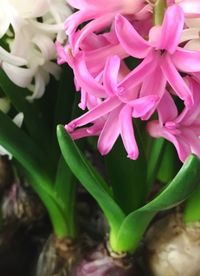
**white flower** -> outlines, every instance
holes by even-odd
[[[17,85],[21,87],[27,87],[33,94],[29,96],[29,100],[41,97],[44,93],[45,87],[49,80],[49,75],[51,74],[58,78],[60,68],[55,64],[56,54],[54,43],[55,40],[63,41],[65,37],[64,32],[64,22],[71,12],[65,1],[66,0],[0,0],[0,63],[2,68],[10,79]],[[3,47],[1,41],[8,44],[9,48],[9,52]]]

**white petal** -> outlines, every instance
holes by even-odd
[[[10,23],[10,21],[8,15],[3,12],[5,11],[0,9],[0,38],[2,38],[6,33],[9,27]]]
[[[188,50],[196,51],[200,51],[200,39],[193,39],[195,40],[191,40],[183,47],[186,48]]]
[[[49,74],[41,69],[39,69],[36,74],[35,77],[35,85],[33,87],[33,94],[29,96],[27,96],[27,100],[32,101],[35,99],[42,97],[44,93],[45,89],[45,85],[48,83],[49,79]]]
[[[40,34],[38,34],[33,37],[32,42],[35,43],[40,50],[44,58],[47,60],[55,59],[56,55],[55,46],[53,41],[47,36]]]
[[[31,68],[23,68],[19,67],[3,62],[2,65],[2,67],[5,72],[8,76],[12,82],[13,82],[17,85],[21,87],[27,87],[27,85],[31,83],[33,77],[35,72],[35,69]]]
[[[0,48],[0,60],[3,61],[10,63],[13,65],[22,66],[27,65],[27,60],[23,58],[16,56],[12,54],[11,54],[5,50],[1,47]]]
[[[195,39],[198,39],[200,37],[199,34],[199,29],[197,28],[188,28],[190,29],[185,29],[182,33],[180,43],[183,42]]]
[[[19,127],[21,127],[24,119],[24,114],[21,112],[19,113],[14,117],[13,122]]]

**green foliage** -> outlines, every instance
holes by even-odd
[[[112,231],[116,231],[124,219],[124,215],[122,211],[115,201],[110,193],[108,186],[98,173],[92,166],[80,151],[76,145],[71,139],[65,130],[63,126],[58,126],[57,131],[58,140],[60,145],[61,151],[66,162],[76,178],[77,178],[89,193],[95,198],[99,205],[102,209],[111,227]]]
[[[118,140],[111,152],[105,158],[105,162],[110,182],[112,186],[114,197],[119,205],[124,211],[127,214],[140,207],[144,204],[146,197],[146,191],[147,193],[146,184],[147,164],[146,159],[142,150],[141,151],[139,157],[136,161],[131,160],[127,158],[122,142]]]
[[[113,241],[113,246],[115,250],[120,251],[131,251],[135,249],[138,244],[150,221],[157,212],[171,208],[179,204],[183,201],[189,197],[189,196],[195,189],[199,183],[200,175],[200,160],[195,156],[191,155],[187,160],[177,175],[165,189],[149,203],[127,216],[120,228],[117,236],[117,240]]]
[[[110,240],[111,248],[117,252],[131,252],[135,250],[150,221],[155,215],[159,211],[171,208],[179,204],[191,194],[197,186],[200,178],[200,160],[195,156],[190,156],[185,163],[179,172],[169,185],[167,185],[163,191],[150,202],[142,207],[134,211],[127,216],[122,212],[121,207],[114,201],[109,192],[105,182],[89,163],[83,155],[62,126],[58,126],[57,133],[58,138],[62,153],[66,162],[71,170],[81,183],[96,200],[103,211],[111,227]]]
[[[64,66],[60,87],[57,90],[57,85],[55,81],[51,80],[42,99],[29,103],[26,98],[29,93],[27,89],[21,88],[12,83],[3,71],[0,71],[0,86],[5,95],[9,98],[13,106],[17,112],[23,112],[24,116],[24,120],[22,128],[18,128],[6,114],[0,112],[0,144],[9,151],[21,166],[25,175],[34,189],[38,194],[48,211],[56,235],[62,237],[67,235],[73,237],[76,235],[76,230],[74,218],[75,187],[74,182],[74,178],[71,172],[60,155],[59,149],[55,133],[57,122],[71,119],[72,106],[74,101],[72,95],[74,92],[70,86],[70,91],[66,92],[64,88],[66,84],[66,80],[65,76],[69,70]],[[65,107],[66,101],[68,109],[65,111]],[[52,143],[52,137],[54,137],[53,146]]]
[[[184,210],[183,219],[186,224],[189,223],[195,222],[196,221],[200,221],[200,184],[196,190],[195,190],[191,196],[187,201]],[[199,185],[200,183],[200,178],[199,180]]]

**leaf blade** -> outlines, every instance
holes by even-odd
[[[168,209],[173,207],[186,199],[194,190],[197,186],[199,182],[200,176],[200,161],[195,155],[191,155],[187,160],[179,172],[176,176],[171,182],[159,195],[146,205],[127,216],[123,222],[120,229],[118,233],[117,239],[112,241],[113,245],[117,251],[133,251],[137,246],[150,221],[156,213],[162,210]]]
[[[124,219],[124,215],[122,211],[110,195],[104,181],[98,173],[92,167],[77,147],[65,130],[63,126],[57,126],[57,132],[58,140],[60,145],[61,151],[66,162],[75,176],[92,196],[94,197],[104,212],[107,219],[110,224],[112,231],[116,232],[119,226]]]

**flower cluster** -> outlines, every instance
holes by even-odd
[[[59,68],[54,61],[56,58],[56,54],[54,42],[56,38],[63,43],[64,35],[64,21],[71,12],[67,5],[65,0],[17,0],[1,0],[0,5],[0,59],[1,67],[12,81],[17,85],[21,87],[26,87],[32,92],[29,98],[30,100],[41,97],[44,93],[45,87],[49,80],[49,75],[51,74],[58,78]]]
[[[70,5],[79,10],[66,20],[65,27],[68,38],[68,44],[63,46],[57,41],[58,63],[67,63],[72,67],[74,74],[76,89],[81,91],[81,100],[79,106],[83,110],[87,109],[86,113],[67,124],[66,129],[74,139],[94,135],[98,136],[98,149],[102,155],[107,155],[120,135],[129,158],[136,160],[139,153],[134,133],[134,126],[136,119],[147,121],[147,130],[152,137],[164,137],[175,145],[180,159],[183,162],[189,154],[194,153],[200,156],[200,42],[199,34],[200,28],[200,5],[198,0],[175,0],[166,1],[166,7],[161,25],[155,25],[153,20],[154,6],[153,1],[135,0],[137,1],[123,0],[94,1],[90,0],[69,0]]]

